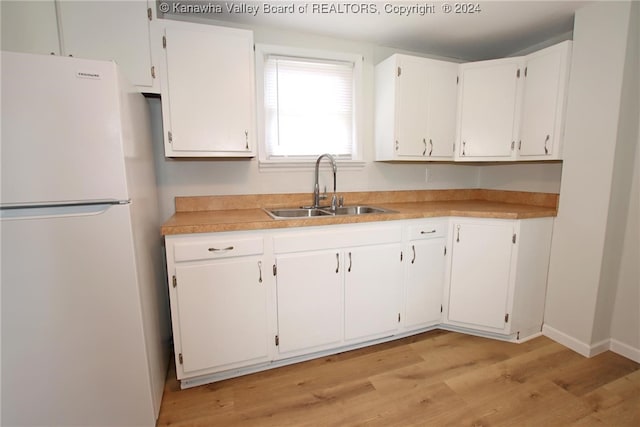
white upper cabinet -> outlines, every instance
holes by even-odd
[[[145,0],[111,2],[99,1],[61,1],[57,3],[60,27],[61,45],[65,54],[81,58],[114,60],[122,69],[128,80],[144,92],[158,92],[155,82],[150,42],[150,24],[152,10]]]
[[[522,65],[522,58],[511,58],[462,64],[460,68],[458,123],[458,131],[456,161],[510,160],[515,158],[514,146],[517,133],[517,122],[519,107],[520,76]]]
[[[165,147],[166,157],[253,157],[255,153],[255,107],[253,37],[252,31],[179,22],[164,21],[160,24],[162,29],[161,67],[160,71]]]
[[[52,0],[42,1],[0,1],[1,19],[1,40],[2,50],[9,51],[42,54],[60,54],[60,47],[56,17],[56,3]]]
[[[540,160],[561,159],[561,144],[564,132],[564,115],[566,104],[572,42],[567,41],[527,56],[524,71],[524,85],[520,131],[520,135],[518,143],[518,156],[524,160]]]
[[[159,89],[152,61],[150,39],[150,23],[153,16],[152,2],[144,0],[120,1],[3,1],[0,5],[2,12],[2,50],[41,54],[52,54],[99,60],[113,60],[120,66],[126,78],[142,92],[158,93]]]
[[[375,122],[376,160],[451,160],[453,156],[453,147],[455,138],[457,78],[458,64],[405,55],[396,54],[376,66],[376,117]]]

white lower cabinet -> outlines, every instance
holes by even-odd
[[[308,230],[300,229],[289,233],[283,232],[274,236],[274,242],[277,302],[277,342],[279,358],[291,357],[391,335],[398,329],[399,300],[402,282],[401,277],[401,250],[402,228],[399,224],[391,225],[357,225],[316,228]]]
[[[385,341],[438,327],[519,342],[536,335],[541,329],[553,219],[502,220],[461,218],[443,218],[220,233],[168,236],[166,242],[170,298],[178,379],[187,387]]]
[[[181,379],[268,361],[270,356],[269,333],[269,283],[263,255],[263,237],[238,238],[230,236],[220,239],[216,237],[167,237],[167,254],[169,270],[169,286],[177,377]]]
[[[409,239],[406,252],[405,275],[404,316],[403,323],[405,330],[413,330],[435,325],[441,322],[442,310],[442,298],[445,278],[446,240],[448,221],[431,221],[420,223],[408,227]]]
[[[400,319],[400,303],[402,268],[401,243],[396,244],[368,246],[349,249],[345,254],[345,337],[345,341],[368,339],[392,335],[397,330]]]
[[[340,252],[333,250],[278,255],[276,260],[277,312],[278,325],[277,340],[279,354],[290,356],[323,349],[340,344],[342,340],[343,322],[343,284],[340,257]]]
[[[505,336],[516,340],[526,338],[541,331],[551,238],[552,218],[515,220],[453,219],[451,227],[451,271],[446,296],[445,324]]]

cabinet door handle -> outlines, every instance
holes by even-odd
[[[248,136],[248,132],[249,131],[245,130],[245,134],[246,150],[249,150],[249,143]]]
[[[433,151],[433,143],[431,138],[429,142],[430,146],[429,156],[431,156]]]
[[[456,242],[460,242],[460,225],[458,225],[456,226],[457,230],[457,235]]]
[[[352,254],[350,251],[348,254],[349,259],[349,263],[348,272],[351,272],[352,266]]]
[[[413,257],[411,261],[411,265],[412,263],[413,265],[416,259],[416,254],[415,245],[412,245]]]
[[[462,156],[465,156],[466,154],[466,143],[464,140],[462,143]]]
[[[425,156],[427,149],[427,145],[426,140],[427,139],[423,138],[424,149],[422,155]]]
[[[550,135],[546,135],[546,138],[544,142],[544,147],[545,155],[549,153],[548,152],[547,144],[550,138]]]
[[[336,263],[337,261],[336,271],[334,272],[339,273],[340,264],[339,257],[339,253],[336,253]]]
[[[234,249],[234,246],[229,246],[225,248],[218,248],[212,247],[207,250],[210,252],[219,252],[230,251]]]
[[[258,261],[259,274],[259,278],[258,283],[262,283],[263,282],[262,277],[262,262],[260,261]]]

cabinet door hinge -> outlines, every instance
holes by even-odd
[[[399,142],[397,139],[395,142],[395,150],[398,151],[399,149]]]
[[[504,319],[505,323],[508,323],[509,319],[509,315],[510,314],[506,313]]]
[[[152,10],[151,8],[147,8],[147,16],[149,21],[153,20],[152,19]]]
[[[515,244],[517,239],[516,234],[515,232],[512,237],[512,243]]]
[[[166,35],[165,37],[163,34],[162,41],[163,48],[165,48],[166,50],[167,44]]]
[[[168,140],[171,145],[173,141],[172,133],[171,131],[168,131]]]
[[[151,69],[151,74],[152,78],[156,79],[154,78],[156,78],[155,67],[156,66],[152,66]]]
[[[177,278],[174,274],[172,277],[172,282],[173,288],[176,288],[177,286]]]
[[[397,76],[400,77],[402,72],[401,69],[401,67],[397,67]]]
[[[515,148],[515,141],[512,141],[511,146],[511,147],[512,152]]]
[[[273,264],[272,268],[273,276],[276,276],[277,274],[277,268],[276,264]]]
[[[278,346],[279,346],[279,337],[280,336],[276,335],[274,341],[275,341],[275,345]]]
[[[183,354],[181,353],[179,353],[179,362],[182,366],[183,362]]]

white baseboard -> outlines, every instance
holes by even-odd
[[[610,350],[622,356],[630,359],[640,364],[640,349],[631,346],[614,339],[606,339],[594,344],[587,344],[567,334],[545,324],[542,329],[542,334],[553,340],[586,357],[592,357],[608,350]]]
[[[610,339],[610,350],[616,353],[632,360],[640,364],[640,348],[635,348],[631,346],[614,339]]]
[[[580,341],[579,340],[545,324],[544,324],[542,329],[542,333],[549,338],[557,342],[586,357],[591,357],[590,352],[590,346],[587,344]]]

